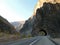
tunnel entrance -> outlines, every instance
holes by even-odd
[[[46,36],[47,34],[47,33],[44,29],[40,29],[42,30],[39,30],[39,35],[42,36]]]

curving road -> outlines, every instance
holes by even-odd
[[[19,40],[14,42],[10,42],[6,44],[3,45],[57,45],[55,41],[53,40],[54,41],[50,40],[47,36],[38,36],[36,37],[29,38],[27,39]]]

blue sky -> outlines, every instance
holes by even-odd
[[[37,2],[37,0],[0,0],[0,15],[7,19],[9,22],[19,21],[26,20],[32,15],[34,7]]]

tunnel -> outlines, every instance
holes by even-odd
[[[47,31],[43,29],[41,29],[40,31],[39,29],[39,34],[42,36],[46,36],[47,35]]]

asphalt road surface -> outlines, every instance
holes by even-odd
[[[60,44],[59,40],[58,42],[57,39],[49,39],[49,37],[45,36],[36,36],[38,37],[34,37],[26,39],[16,41],[7,43],[3,45],[59,45]],[[1,43],[1,45],[2,45],[2,44]]]

